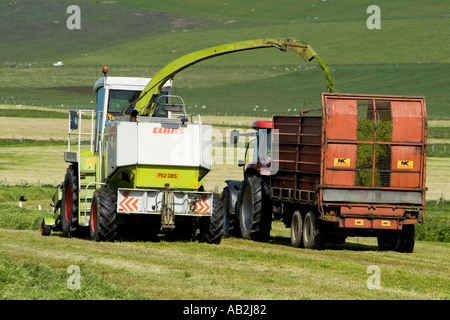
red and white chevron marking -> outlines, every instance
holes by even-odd
[[[119,204],[119,211],[134,212],[139,210],[138,204],[139,198],[133,197],[125,197]]]
[[[196,204],[195,211],[202,214],[210,214],[210,207],[207,201],[197,201]]]

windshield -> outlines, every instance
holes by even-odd
[[[253,157],[253,161],[256,162],[270,162],[271,158],[271,130],[267,129],[259,129],[257,132],[257,141],[255,144]]]
[[[141,91],[121,90],[111,89],[109,91],[108,112],[112,115],[122,115],[123,109],[127,106],[133,101],[137,99],[141,93]],[[134,108],[134,104],[130,105],[124,113],[129,116]]]

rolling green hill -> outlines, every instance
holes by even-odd
[[[100,1],[84,0],[76,2],[81,12],[81,30],[69,30],[65,24],[70,14],[65,12],[71,1],[36,1],[0,1],[0,18],[3,24],[0,33],[0,104],[28,104],[67,108],[90,106],[94,98],[89,91],[97,77],[101,76],[100,67],[104,64],[110,65],[110,76],[151,76],[164,65],[185,54],[204,48],[229,42],[268,37],[295,37],[311,44],[333,71],[336,87],[339,92],[384,94],[423,95],[427,97],[428,113],[430,119],[450,119],[446,109],[450,102],[447,94],[449,83],[447,74],[450,66],[450,7],[441,1],[376,1],[381,10],[381,30],[369,30],[365,24],[369,16],[365,11],[372,1],[291,1],[197,1],[193,4],[181,0],[155,1]],[[291,112],[320,103],[320,92],[327,90],[325,82],[314,62],[306,64],[299,56],[272,49],[264,49],[232,54],[203,62],[180,73],[175,80],[177,92],[184,97],[190,108],[205,106],[203,113],[254,115],[256,105],[264,106],[268,115]],[[51,65],[57,61],[63,61],[65,66],[57,68]],[[71,90],[65,87],[84,87],[84,90]]]

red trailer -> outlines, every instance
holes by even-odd
[[[324,248],[325,242],[343,242],[347,236],[377,236],[380,250],[395,250],[403,252],[412,252],[414,245],[414,225],[423,222],[425,205],[426,128],[426,110],[424,97],[370,95],[322,94],[322,114],[317,116],[307,111],[298,116],[273,116],[272,129],[257,128],[257,156],[255,161],[247,165],[242,182],[228,181],[228,188],[224,192],[224,199],[232,198],[230,190],[234,189],[236,202],[228,205],[228,226],[239,226],[242,236],[261,240],[268,239],[272,213],[279,213],[286,226],[291,228],[291,241],[294,246],[318,249]],[[271,160],[260,161],[260,154]]]

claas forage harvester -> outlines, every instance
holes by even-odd
[[[209,48],[191,53],[173,61],[163,68],[151,78],[109,77],[107,67],[103,68],[104,77],[97,80],[94,86],[96,101],[96,110],[69,110],[69,146],[63,157],[69,165],[64,180],[53,197],[54,217],[43,219],[41,226],[41,235],[49,235],[52,230],[61,230],[66,237],[88,233],[90,239],[100,241],[112,241],[117,238],[119,227],[132,233],[139,228],[147,234],[174,234],[214,244],[220,244],[223,231],[223,206],[219,195],[204,189],[204,179],[212,167],[212,126],[203,124],[199,114],[187,114],[183,98],[171,94],[172,79],[176,73],[200,61],[225,54],[246,50],[274,47],[284,51],[288,50],[300,54],[306,62],[316,58],[314,50],[307,44],[290,38],[284,39],[262,39],[238,42]]]

